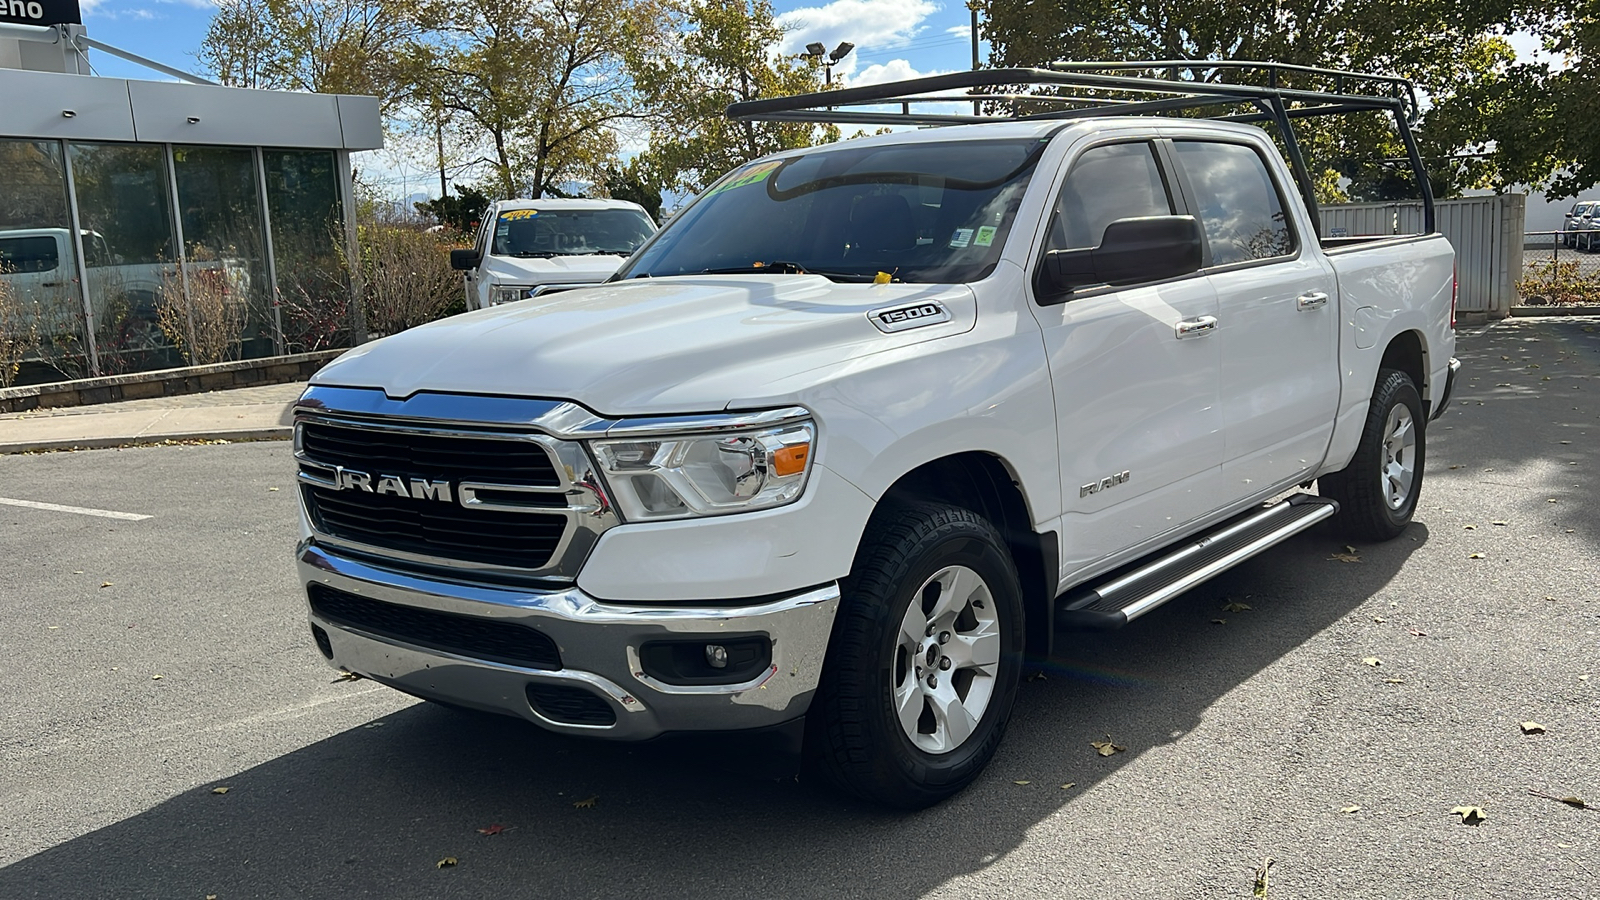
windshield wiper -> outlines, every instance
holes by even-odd
[[[518,258],[552,258],[561,254],[551,251],[521,251],[509,255]]]
[[[741,266],[703,269],[689,274],[697,275],[702,274],[821,274],[811,272],[801,265],[794,262],[776,260],[771,262],[757,263],[746,266]]]

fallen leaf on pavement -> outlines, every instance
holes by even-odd
[[[1374,623],[1382,624],[1382,623],[1386,622],[1386,618],[1381,616],[1374,616],[1373,619]]]
[[[270,492],[276,492],[280,490],[278,487],[269,487],[268,490]]]
[[[1211,622],[1218,625],[1225,625],[1228,620],[1219,618],[1217,619],[1212,619]]]
[[[1363,664],[1373,667],[1381,666],[1381,658],[1370,656],[1362,659]]]
[[[1090,742],[1090,744],[1100,756],[1107,757],[1126,750],[1125,746],[1116,745],[1108,735],[1106,741]]]
[[[1509,522],[1502,520],[1496,520],[1491,523],[1492,525],[1499,526],[1507,526]]]
[[[1529,788],[1528,793],[1534,796],[1556,801],[1578,809],[1594,811],[1598,808],[1588,804],[1580,798],[1575,796],[1558,796]]]
[[[1427,636],[1427,632],[1414,628],[1408,628],[1407,630],[1410,635],[1420,637]]]
[[[1017,785],[1027,785],[1031,784],[1031,780],[1014,780],[1013,783]]]
[[[500,834],[505,830],[505,826],[498,824],[490,824],[492,825],[477,829],[478,833],[487,836],[492,836]]]
[[[1523,733],[1527,735],[1546,733],[1546,727],[1536,721],[1525,721],[1520,723],[1520,727]]]
[[[436,863],[436,868],[441,869],[448,867],[453,867],[457,865],[458,861],[456,857],[444,857]]]
[[[573,807],[583,809],[596,807],[598,796],[597,795],[573,802]]]
[[[160,674],[152,674],[152,680],[161,680],[164,676]]]
[[[1071,789],[1076,786],[1074,782],[1068,782],[1060,785],[1060,789],[1065,790]]]
[[[1328,558],[1332,561],[1339,561],[1347,563],[1359,563],[1361,560],[1359,556],[1354,554],[1336,553]]]
[[[1249,611],[1253,608],[1246,604],[1235,602],[1230,602],[1221,607],[1225,612],[1236,613],[1245,611]]]
[[[1257,898],[1268,898],[1269,894],[1270,869],[1274,861],[1271,857],[1266,857],[1256,871],[1252,897]]]
[[[113,586],[114,582],[106,581],[99,586],[102,588]]]
[[[1471,559],[1483,559],[1487,558],[1485,554],[1481,553],[1471,553],[1468,558]]]
[[[213,794],[221,795],[229,792],[230,787],[226,786],[221,786],[211,789]]]
[[[1358,805],[1352,805],[1343,808],[1339,811],[1343,814],[1351,814],[1357,812],[1362,808]]]
[[[360,680],[364,677],[359,674],[345,670],[341,670],[335,679],[331,683],[336,683]]]
[[[1406,682],[1402,679],[1396,678],[1389,678],[1384,680],[1386,684],[1397,685],[1403,684]]]
[[[1453,815],[1460,815],[1462,824],[1476,826],[1486,819],[1486,812],[1479,806],[1456,806],[1449,813]]]
[[[1450,465],[1448,468],[1452,470],[1463,468],[1464,466],[1460,464],[1456,464],[1454,465]]]
[[[1028,676],[1026,680],[1030,682],[1047,680],[1046,674],[1042,671],[1035,671]]]
[[[1477,526],[1469,524],[1463,526],[1463,530],[1475,530]]]

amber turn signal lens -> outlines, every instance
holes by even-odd
[[[779,449],[773,455],[773,470],[776,475],[783,476],[798,474],[804,471],[809,454],[809,445],[794,445]]]

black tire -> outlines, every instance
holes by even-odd
[[[1021,588],[1015,566],[1003,538],[993,525],[972,511],[936,503],[920,502],[881,508],[870,523],[844,588],[818,690],[807,716],[806,767],[847,792],[878,803],[906,809],[922,809],[954,795],[977,778],[999,745],[1011,712],[1022,667],[1024,622]],[[971,672],[956,664],[953,671],[939,668],[945,663],[901,652],[903,625],[912,618],[911,603],[921,603],[917,616],[938,608],[939,588],[928,581],[953,567],[976,573],[991,603],[980,594],[960,615],[969,617],[986,606],[998,631],[997,664],[986,688],[989,697],[971,732],[945,752],[930,752],[916,745],[896,710],[895,691],[922,691],[923,674],[909,675],[915,665],[930,662],[925,672],[936,682],[944,674],[946,691],[959,691],[959,676],[968,671],[967,698],[975,697]],[[926,722],[934,709],[918,705]],[[928,639],[950,638],[941,628]],[[917,738],[935,742],[937,733]]]
[[[1408,374],[1394,369],[1381,369],[1357,451],[1345,469],[1321,477],[1318,481],[1319,494],[1337,499],[1342,508],[1335,521],[1349,537],[1382,542],[1396,537],[1410,524],[1417,506],[1424,477],[1426,421],[1419,392]],[[1413,475],[1401,501],[1395,504],[1388,486],[1397,483],[1385,478],[1384,471],[1390,463],[1386,442],[1392,414],[1398,406],[1403,408],[1415,430],[1415,442],[1410,451]]]

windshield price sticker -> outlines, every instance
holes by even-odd
[[[506,222],[538,217],[540,211],[533,209],[521,209],[519,210],[510,210],[503,212],[499,215],[499,220]]]
[[[997,233],[997,228],[993,226],[984,226],[977,229],[973,243],[975,246],[986,247],[991,246]]]
[[[974,236],[974,229],[968,228],[956,229],[949,242],[949,247],[954,248],[965,248],[969,246]]]
[[[708,196],[748,185],[762,182],[773,173],[782,165],[783,161],[779,160],[758,164],[738,173],[727,181],[708,192]]]

